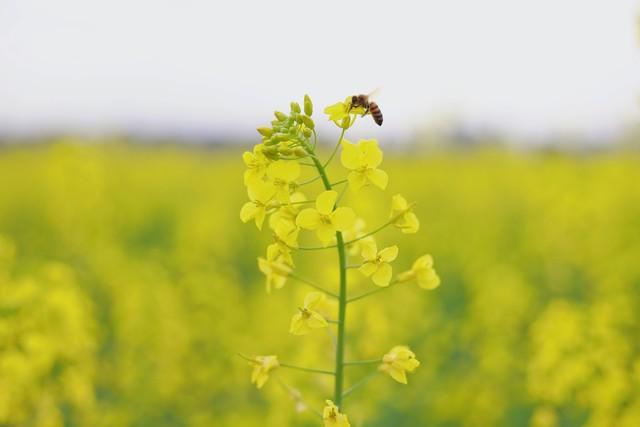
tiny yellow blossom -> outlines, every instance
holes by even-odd
[[[362,245],[362,255],[365,261],[359,269],[362,273],[368,277],[371,276],[374,283],[378,286],[384,287],[389,285],[392,275],[392,268],[389,263],[395,260],[398,255],[398,247],[396,246],[387,247],[378,252],[376,242],[367,242]]]
[[[340,207],[334,210],[334,206],[338,195],[336,191],[325,191],[316,198],[316,208],[307,208],[302,210],[296,218],[296,223],[299,227],[310,230],[315,230],[320,241],[326,246],[332,241],[336,231],[344,231],[350,228],[355,221],[355,213],[351,208],[345,207]]]
[[[328,120],[336,122],[341,121],[344,117],[348,116],[351,103],[351,99],[347,98],[346,102],[340,102],[333,104],[329,106],[324,109],[324,113],[328,115]]]
[[[260,270],[266,277],[266,290],[269,294],[273,288],[278,289],[282,288],[286,281],[288,275],[291,271],[291,269],[285,262],[281,255],[277,245],[269,245],[267,249],[267,254],[266,258],[258,257],[258,265]]]
[[[262,149],[263,148],[262,143],[254,146],[253,152],[243,152],[243,160],[248,169],[244,172],[244,184],[249,186],[249,183],[262,180],[267,172],[267,168],[270,162],[268,158],[263,154]]]
[[[276,249],[284,262],[293,268],[294,265],[291,255],[291,248],[296,248],[298,245],[297,241],[299,230],[295,225],[287,221],[281,221],[276,225],[273,236],[276,242],[271,245],[275,245]]]
[[[398,277],[398,281],[403,282],[411,281],[415,279],[420,287],[424,289],[431,290],[437,288],[440,284],[440,279],[433,266],[433,258],[429,255],[423,255],[414,262],[411,270],[401,273]]]
[[[420,225],[417,217],[406,200],[402,195],[399,194],[392,197],[392,208],[390,217],[395,218],[394,225],[401,230],[402,233],[409,234],[417,233]]]
[[[283,204],[273,213],[269,216],[269,226],[274,230],[279,222],[283,221],[290,222],[294,227],[295,225],[296,218],[303,204],[306,200],[306,196],[301,192],[296,192],[291,194],[288,204]]]
[[[248,186],[248,194],[251,201],[244,204],[241,209],[240,214],[240,218],[245,223],[254,218],[257,229],[261,230],[267,211],[268,205],[275,193],[275,189],[272,184],[261,181],[251,181]]]
[[[299,308],[299,312],[292,317],[290,327],[290,333],[294,335],[305,335],[313,329],[323,328],[329,325],[323,316],[319,312],[315,311],[325,301],[326,295],[320,292],[311,292],[306,295],[303,306]]]
[[[258,389],[262,388],[268,379],[270,371],[271,371],[279,367],[280,365],[278,361],[277,356],[273,355],[268,356],[256,356],[249,362],[250,366],[253,366],[253,369],[251,377],[251,382],[255,384]]]
[[[348,417],[344,414],[340,413],[338,407],[330,400],[326,400],[326,405],[323,411],[323,415],[324,427],[350,427],[350,422],[349,424]]]
[[[351,143],[343,138],[342,145],[341,162],[345,168],[351,170],[347,178],[352,189],[358,190],[370,183],[384,190],[388,183],[388,175],[384,171],[376,168],[381,164],[383,157],[383,153],[379,148],[376,140],[360,140],[357,145]]]
[[[383,363],[379,366],[379,370],[386,373],[399,383],[407,384],[406,372],[413,372],[420,364],[415,355],[407,346],[396,346],[391,349],[389,353],[385,354],[383,358]]]
[[[290,196],[290,185],[299,177],[301,172],[299,163],[294,160],[277,160],[269,165],[267,169],[267,176],[271,179],[276,190],[276,199],[283,203],[289,202]]]

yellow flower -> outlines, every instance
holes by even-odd
[[[424,289],[431,290],[437,288],[440,284],[440,279],[433,267],[433,258],[429,255],[424,255],[417,259],[410,270],[402,273],[398,277],[399,282],[405,282],[413,280],[417,280],[419,286]]]
[[[254,218],[257,229],[261,230],[266,214],[269,202],[273,197],[275,193],[275,189],[273,185],[262,181],[251,181],[248,186],[248,194],[251,201],[244,204],[240,212],[240,219],[245,223]]]
[[[396,259],[398,254],[398,247],[394,245],[390,247],[385,248],[378,252],[376,242],[368,242],[362,245],[362,255],[365,261],[359,269],[362,273],[368,277],[371,276],[375,285],[383,287],[388,286],[392,276],[392,268],[389,263]]]
[[[306,295],[303,306],[299,308],[299,312],[292,317],[290,327],[290,333],[294,335],[305,335],[313,329],[327,327],[328,323],[322,315],[315,310],[320,306],[321,306],[325,299],[325,294],[318,292],[311,292]]]
[[[366,222],[361,218],[357,218],[355,222],[353,227],[343,233],[344,241],[347,242],[359,238],[365,234]],[[374,242],[373,236],[368,236],[363,238],[352,243],[346,245],[348,255],[352,256],[356,256],[361,253],[363,246],[367,244],[367,242]]]
[[[388,175],[384,171],[376,168],[381,164],[383,157],[383,153],[379,148],[376,140],[360,140],[357,145],[351,143],[343,138],[342,145],[341,161],[344,167],[352,171],[348,174],[348,179],[351,189],[358,190],[370,183],[384,190],[388,183]]]
[[[290,222],[294,227],[295,225],[296,218],[302,206],[302,202],[306,201],[306,196],[301,192],[296,192],[290,195],[290,199],[288,203],[281,206],[269,217],[269,226],[274,230],[279,222],[283,221]]]
[[[277,160],[269,165],[267,169],[267,176],[272,180],[276,190],[276,199],[283,203],[289,202],[290,192],[290,184],[294,182],[299,177],[301,172],[299,163],[294,160]]]
[[[350,422],[349,424],[348,417],[344,414],[340,413],[338,407],[330,400],[326,400],[326,405],[323,411],[323,415],[324,427],[350,427]]]
[[[396,346],[391,349],[389,353],[385,354],[383,358],[383,363],[379,366],[379,370],[386,373],[399,383],[407,384],[406,372],[413,372],[420,364],[415,355],[407,346]]]
[[[248,169],[244,172],[244,184],[249,186],[249,183],[262,180],[266,173],[269,161],[264,155],[262,151],[263,146],[260,144],[255,146],[254,145],[253,153],[248,151],[243,153],[243,160]]]
[[[273,355],[268,356],[256,356],[249,362],[250,366],[253,366],[253,369],[251,377],[251,382],[255,384],[258,389],[262,388],[264,384],[265,384],[269,377],[269,372],[279,367],[280,365],[278,361],[277,356]]]
[[[281,255],[277,245],[269,245],[267,249],[267,254],[266,259],[262,257],[258,258],[258,265],[260,270],[266,277],[266,289],[267,293],[271,292],[272,288],[279,289],[283,287],[286,281],[288,275],[291,271],[291,269],[285,262]]]
[[[274,235],[275,243],[272,244],[276,249],[284,262],[293,268],[294,264],[291,255],[291,248],[296,248],[298,245],[297,241],[299,230],[293,223],[286,221],[281,221],[275,226]]]
[[[296,218],[296,223],[299,227],[310,230],[315,230],[320,241],[326,246],[329,244],[337,231],[344,231],[350,228],[353,224],[355,220],[355,214],[351,208],[345,207],[340,207],[333,210],[338,194],[334,191],[325,191],[316,198],[316,208],[307,208],[302,210]]]
[[[390,217],[392,218],[396,217],[393,224],[403,232],[401,233],[410,234],[417,233],[420,225],[417,217],[406,200],[402,195],[399,194],[392,197],[392,208]]]

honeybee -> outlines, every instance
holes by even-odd
[[[369,100],[369,99],[372,94],[361,94],[359,95],[352,95],[351,108],[363,107],[365,110],[364,116],[365,114],[370,113],[374,121],[377,125],[381,126],[383,122],[383,116],[381,111],[378,105],[374,102]]]

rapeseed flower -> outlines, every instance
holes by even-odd
[[[294,335],[305,335],[313,329],[323,328],[328,326],[328,324],[324,317],[316,310],[322,305],[326,298],[325,294],[318,292],[311,292],[306,295],[303,306],[299,308],[299,312],[292,317],[290,327],[290,333]]]
[[[340,413],[338,407],[330,400],[326,400],[326,405],[323,411],[323,415],[324,427],[350,427],[350,422],[349,424],[348,417],[344,414]]]
[[[243,205],[240,212],[240,219],[245,223],[254,218],[257,229],[261,230],[265,218],[269,203],[275,195],[276,190],[272,184],[261,181],[251,181],[248,186],[248,193],[250,200]]]
[[[388,353],[383,356],[383,363],[379,366],[379,370],[386,373],[399,383],[407,384],[406,372],[413,372],[421,363],[416,359],[416,355],[407,346],[395,346]]]
[[[291,186],[300,175],[301,172],[299,163],[294,160],[277,160],[269,165],[267,169],[267,176],[271,179],[276,190],[275,198],[282,203],[289,203]]]
[[[420,287],[424,289],[431,290],[437,288],[440,284],[440,279],[433,266],[433,259],[431,255],[423,255],[414,262],[410,270],[402,273],[398,277],[398,281],[403,282],[407,282],[415,279]]]
[[[402,195],[399,194],[392,197],[392,208],[390,216],[391,218],[395,218],[393,224],[400,229],[402,233],[409,234],[416,233],[419,229],[419,220],[406,200]]]
[[[269,373],[280,366],[276,355],[270,355],[268,356],[256,356],[249,362],[250,366],[253,366],[253,370],[251,376],[251,382],[255,384],[258,389],[262,388],[264,384],[265,384],[269,377]]]
[[[286,260],[282,257],[279,248],[275,245],[269,245],[267,248],[267,253],[266,258],[258,257],[258,265],[260,270],[266,277],[266,290],[269,294],[273,288],[278,289],[283,287],[290,272],[291,272],[291,268],[286,264]]]
[[[269,226],[275,230],[277,224],[283,221],[288,222],[295,226],[296,218],[303,204],[306,200],[306,196],[301,192],[296,192],[290,195],[289,203],[280,205],[278,209],[269,216]]]
[[[309,230],[315,230],[320,241],[326,246],[332,241],[336,231],[344,231],[352,227],[356,217],[354,212],[351,208],[345,207],[339,207],[334,210],[334,206],[338,195],[336,191],[330,190],[319,194],[316,200],[316,208],[307,208],[302,210],[296,218],[296,224],[300,227]]]
[[[370,183],[384,190],[388,183],[388,177],[387,173],[377,168],[382,163],[383,155],[375,139],[365,140],[360,140],[357,145],[353,144],[348,141],[343,139],[342,144],[341,162],[345,168],[351,170],[347,177],[351,188],[357,191]]]
[[[398,255],[398,246],[393,246],[382,249],[378,252],[376,242],[367,242],[362,245],[362,255],[365,261],[359,269],[367,277],[371,276],[374,283],[378,286],[384,287],[389,285],[392,275],[392,268],[389,263],[395,260]]]
[[[253,152],[243,152],[243,160],[248,169],[244,173],[244,184],[249,186],[249,183],[262,180],[267,172],[267,168],[270,162],[270,160],[266,157],[262,151],[263,147],[261,144],[254,146]]]

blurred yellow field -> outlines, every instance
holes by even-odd
[[[246,199],[239,148],[231,151],[118,144],[91,145],[59,144],[4,148],[0,155],[0,426],[73,426],[253,426],[270,427],[319,425],[309,411],[298,412],[283,383],[299,389],[310,404],[320,407],[333,386],[328,378],[283,370],[259,392],[249,383],[250,367],[236,354],[282,354],[289,362],[322,367],[332,355],[330,335],[320,333],[297,338],[287,333],[292,312],[309,288],[294,281],[268,296],[256,260],[270,240],[269,232],[241,222],[237,213]],[[640,170],[637,154],[572,155],[514,154],[496,149],[453,153],[387,155],[383,163],[390,176],[389,194],[401,193],[415,202],[422,229],[409,237],[387,229],[381,235],[402,243],[398,269],[406,269],[420,254],[432,253],[443,285],[429,292],[409,283],[370,298],[367,304],[350,306],[346,352],[350,359],[365,359],[400,342],[411,346],[422,363],[406,387],[381,374],[347,399],[352,426],[535,426],[636,427],[640,418]],[[296,256],[297,268],[332,290],[336,288],[335,251],[326,250],[317,257]],[[389,216],[389,197],[365,188],[362,197],[347,193],[351,205],[372,225],[384,222]],[[347,385],[366,373],[365,366],[348,369]],[[366,290],[367,283],[353,271],[349,287]]]

